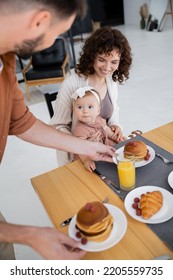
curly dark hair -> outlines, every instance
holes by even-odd
[[[87,77],[88,75],[93,74],[95,71],[93,66],[95,59],[98,54],[109,54],[112,50],[117,49],[120,54],[120,61],[119,66],[117,70],[113,72],[112,77],[113,81],[117,81],[121,84],[122,83],[129,78],[129,71],[131,67],[132,61],[131,47],[130,46],[127,39],[125,37],[119,30],[108,27],[101,27],[92,34],[86,41],[84,45],[80,54],[80,57],[76,66],[75,67],[75,72],[79,75],[83,74]]]

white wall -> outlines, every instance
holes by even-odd
[[[139,15],[140,6],[146,3],[148,6],[149,8],[151,0],[124,0],[124,14],[125,24],[128,25],[139,25],[140,23],[140,13]],[[165,18],[164,27],[172,27],[172,20],[171,15],[167,15]],[[173,5],[173,0],[172,1],[172,7]]]
[[[140,19],[140,15],[139,13],[140,7],[143,3],[147,3],[148,6],[150,2],[150,0],[124,0],[124,14],[125,24],[128,25],[139,25]]]

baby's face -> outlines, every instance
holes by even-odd
[[[94,95],[85,95],[85,96],[74,101],[73,110],[74,113],[77,119],[78,120],[82,122],[87,124],[91,124],[95,122],[97,116],[99,115],[100,111],[100,106],[98,102],[98,101]]]

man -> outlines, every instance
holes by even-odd
[[[8,134],[15,135],[21,139],[37,145],[64,150],[73,153],[78,153],[89,156],[92,160],[104,160],[111,161],[111,158],[115,151],[114,149],[96,142],[84,141],[70,135],[64,134],[45,124],[34,117],[24,103],[22,94],[18,88],[15,76],[15,52],[21,56],[31,55],[32,52],[41,50],[52,45],[56,37],[69,29],[77,14],[83,15],[86,8],[85,0],[9,0],[0,0],[0,162],[4,152]],[[5,259],[10,259],[14,258],[10,254],[12,249],[10,243],[17,243],[29,245],[39,253],[46,259],[79,259],[86,253],[80,250],[72,250],[68,248],[77,248],[79,243],[75,241],[53,228],[43,228],[28,226],[24,226],[9,224],[4,221],[0,223],[0,258]]]

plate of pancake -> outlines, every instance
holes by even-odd
[[[171,188],[173,188],[173,171],[171,171],[168,176],[168,182]]]
[[[116,153],[119,154],[123,154],[123,156],[127,158],[127,157],[125,154],[125,152],[129,153],[134,155],[135,159],[135,167],[141,167],[146,165],[153,161],[153,160],[155,157],[155,152],[153,148],[147,145],[142,141],[128,141],[126,145],[116,150]],[[113,157],[113,160],[116,165],[117,163],[116,157]]]
[[[156,224],[164,222],[172,218],[173,216],[173,195],[168,191],[163,188],[155,186],[142,186],[136,188],[128,193],[125,199],[124,204],[126,210],[130,216],[139,221],[145,223],[152,224]]]
[[[81,242],[80,248],[86,251],[94,252],[106,250],[106,249],[110,248],[116,244],[122,239],[126,232],[127,228],[127,220],[125,215],[122,210],[113,205],[109,204],[102,203],[98,201],[93,201],[95,202],[90,202],[83,206],[73,218],[70,223],[68,228],[69,236],[74,239]]]

